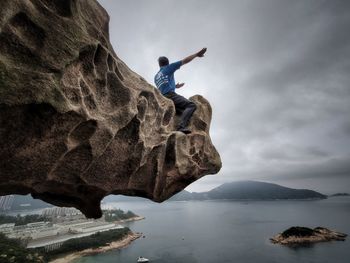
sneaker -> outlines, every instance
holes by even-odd
[[[180,128],[176,131],[179,131],[185,134],[190,134],[191,132],[191,130],[187,128]]]

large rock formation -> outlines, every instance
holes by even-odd
[[[195,96],[190,99],[198,106],[191,123],[192,134],[186,135],[174,131],[177,119],[172,101],[165,98],[151,85],[127,67],[116,55],[109,41],[108,29],[109,17],[105,10],[94,0],[2,0],[0,12],[0,195],[30,193],[35,197],[56,205],[77,207],[88,217],[101,217],[100,201],[105,195],[118,194],[141,196],[159,202],[163,201],[204,175],[217,173],[221,167],[220,157],[208,136],[211,117],[211,106],[202,96]]]

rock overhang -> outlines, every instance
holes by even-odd
[[[204,175],[217,173],[221,167],[220,156],[211,141],[209,133],[212,110],[208,101],[198,94],[189,99],[197,104],[197,109],[191,120],[190,126],[193,132],[188,136],[174,130],[178,120],[173,103],[162,95],[118,58],[109,41],[108,27],[109,19],[107,12],[94,0],[85,1],[81,0],[26,0],[4,1],[0,13],[0,194],[28,194],[58,206],[72,206],[78,208],[88,217],[101,217],[100,201],[108,194],[120,194],[144,197],[158,202],[162,202]]]

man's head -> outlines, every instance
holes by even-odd
[[[167,57],[163,56],[162,56],[158,58],[158,62],[160,67],[169,65],[169,61]]]

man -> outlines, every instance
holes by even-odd
[[[180,122],[177,128],[177,130],[187,134],[192,132],[187,128],[191,117],[196,109],[196,105],[192,102],[185,98],[175,93],[175,89],[184,86],[184,83],[179,84],[178,82],[175,86],[174,72],[180,68],[181,66],[190,62],[197,57],[203,57],[207,49],[203,47],[203,49],[196,53],[187,57],[182,60],[169,64],[168,58],[164,57],[159,57],[158,61],[160,68],[159,72],[155,76],[154,80],[157,87],[161,92],[164,96],[170,99],[174,102],[175,108],[177,112],[182,113]]]

